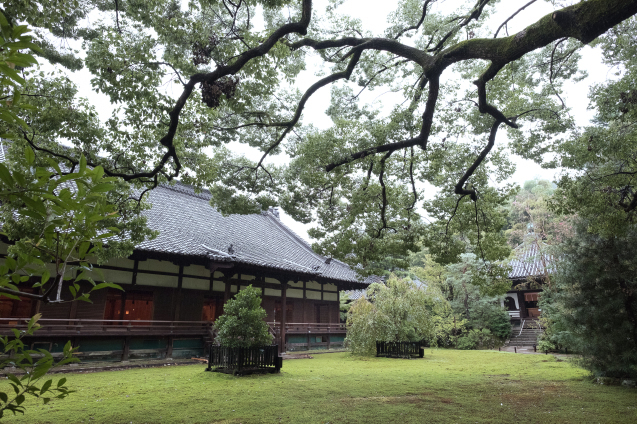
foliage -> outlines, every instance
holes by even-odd
[[[231,347],[254,347],[272,344],[272,335],[270,334],[268,324],[265,322],[266,312],[261,306],[261,299],[260,290],[251,285],[236,294],[234,298],[230,299],[225,303],[223,314],[216,320],[215,325],[217,332],[216,342],[222,346]]]
[[[55,161],[48,159],[49,167],[38,166],[35,153],[28,145],[20,156],[14,151],[6,165],[0,162],[0,214],[2,221],[2,235],[14,243],[0,268],[0,295],[18,300],[25,295],[44,302],[89,301],[90,292],[109,287],[120,287],[101,278],[98,284],[99,271],[93,268],[92,262],[117,255],[129,255],[134,245],[152,233],[144,228],[145,220],[138,216],[125,219],[126,208],[117,206],[131,204],[128,199],[120,199],[116,204],[118,183],[115,178],[105,178],[100,167],[88,168],[82,156],[79,168],[73,172],[63,172]],[[50,380],[40,387],[36,385],[50,368],[74,361],[70,344],[66,346],[61,360],[55,362],[50,353],[42,349],[35,351],[26,349],[21,339],[37,330],[38,315],[31,320],[26,332],[14,331],[14,339],[0,338],[4,353],[13,353],[17,358],[3,360],[2,365],[10,364],[28,373],[21,379],[11,376],[16,396],[10,399],[6,393],[0,393],[0,411],[24,412],[22,405],[25,394],[41,397],[45,403],[53,396],[66,397],[70,392],[63,381],[52,389]],[[22,290],[28,283],[35,292],[27,295]],[[70,297],[62,290],[66,286]]]
[[[0,338],[2,346],[2,353],[7,356],[0,361],[0,369],[11,367],[19,369],[23,375],[19,378],[13,374],[8,374],[7,378],[14,394],[8,391],[0,391],[0,419],[6,411],[24,414],[25,408],[24,403],[27,395],[42,399],[45,405],[53,399],[62,399],[73,393],[66,385],[67,378],[59,378],[54,386],[53,379],[46,380],[40,387],[39,383],[52,368],[80,361],[72,356],[76,349],[72,349],[70,341],[64,347],[61,359],[56,362],[50,352],[44,349],[32,350],[26,349],[21,339],[26,336],[32,336],[39,326],[38,321],[40,313],[29,320],[26,330],[21,332],[13,328],[14,338],[10,339],[6,336]]]
[[[447,265],[443,291],[446,295],[452,310],[460,318],[466,320],[467,333],[457,340],[460,346],[461,340],[463,348],[474,348],[480,346],[490,346],[501,343],[510,336],[511,330],[510,318],[507,313],[500,305],[501,296],[511,288],[511,282],[504,276],[499,277],[499,281],[491,282],[479,273],[484,273],[482,269],[483,263],[472,254],[462,254],[460,263]]]
[[[555,245],[572,236],[572,217],[557,214],[549,208],[549,202],[556,189],[550,181],[534,179],[524,182],[522,189],[511,201],[508,207],[508,221],[505,233],[511,246],[515,247],[525,242],[525,236],[531,233],[535,234],[537,239],[548,245]]]
[[[397,341],[419,341],[432,338],[433,333],[432,310],[434,303],[433,297],[434,289],[418,286],[410,280],[400,279],[392,275],[386,284],[374,283],[368,287],[366,296],[355,301],[348,312],[346,346],[356,355],[371,355],[375,353],[376,347],[376,341],[392,342]]]
[[[587,221],[590,231],[605,237],[620,236],[624,235],[626,222],[635,222],[637,206],[637,192],[634,186],[634,177],[637,172],[637,93],[633,85],[637,74],[637,20],[632,18],[610,30],[595,43],[602,49],[604,63],[614,68],[613,77],[604,83],[593,86],[589,94],[592,109],[596,112],[593,122],[573,137],[560,144],[558,150],[558,164],[567,170],[558,182],[558,188],[550,203],[552,210],[563,214],[576,213]]]
[[[550,332],[548,342],[561,344],[574,339],[582,357],[580,364],[597,376],[618,377],[637,377],[637,287],[634,276],[637,271],[637,228],[633,225],[625,226],[624,235],[607,238],[587,231],[590,222],[582,220],[576,224],[576,236],[562,245],[558,270],[555,276],[555,288],[543,302],[542,307],[549,307]]]
[[[539,319],[543,331],[538,341],[537,349],[544,352],[559,351],[566,349],[570,352],[576,353],[581,352],[581,341],[572,330],[563,318],[566,312],[561,304],[558,300],[561,296],[558,294],[563,290],[559,287],[551,286],[543,289],[542,294],[539,300],[538,304],[542,311],[542,315]]]
[[[404,269],[406,253],[425,243],[438,261],[456,263],[469,242],[483,259],[492,263],[510,254],[501,230],[506,218],[502,208],[517,188],[503,183],[514,171],[511,153],[540,162],[547,153],[558,152],[564,139],[571,138],[575,123],[562,101],[564,81],[582,78],[578,66],[578,50],[616,24],[631,18],[633,0],[588,0],[559,9],[561,2],[551,2],[554,12],[534,23],[521,21],[526,14],[516,14],[508,24],[526,28],[512,36],[494,18],[505,2],[465,0],[451,7],[438,1],[398,1],[385,30],[366,31],[359,19],[345,15],[338,0],[324,7],[309,1],[178,2],[174,0],[124,1],[83,0],[78,2],[5,0],[2,7],[10,26],[25,23],[32,27],[40,58],[62,72],[47,73],[21,70],[26,83],[21,102],[28,107],[14,113],[28,125],[28,130],[15,122],[3,124],[1,133],[12,132],[25,139],[35,151],[64,158],[65,166],[79,165],[82,153],[90,167],[102,166],[106,175],[124,178],[141,188],[178,178],[213,192],[212,202],[222,213],[254,213],[276,203],[297,220],[316,223],[311,234],[320,253],[342,259],[372,274],[378,261],[388,257]],[[331,85],[330,128],[319,129],[301,122],[309,97]],[[111,116],[101,116],[67,75],[82,68],[90,72],[92,89],[112,105]],[[314,51],[320,59],[317,82],[301,94],[297,79]],[[256,159],[232,153],[225,146],[235,141],[259,153]],[[379,102],[365,91],[394,92],[401,100]],[[423,204],[425,181],[440,189],[440,194]],[[423,226],[421,206],[437,221],[430,229]],[[269,155],[288,154],[289,163],[268,159]],[[508,132],[509,146],[497,142],[503,128]],[[610,38],[623,40],[626,36],[614,34]],[[74,149],[61,148],[61,140]]]
[[[257,375],[236,379],[222,373],[205,373],[201,364],[66,375],[77,391],[65,401],[52,400],[49,405],[38,405],[34,399],[25,401],[32,414],[5,419],[7,423],[32,424],[90,422],[143,422],[175,424],[212,416],[215,420],[259,424],[281,421],[287,424],[350,422],[378,424],[396,422],[414,424],[423,422],[423,409],[427,408],[425,421],[444,424],[466,421],[468,411],[474,423],[511,422],[511,416],[521,423],[582,423],[595,422],[632,423],[636,421],[635,389],[591,384],[584,370],[551,355],[525,355],[493,351],[466,351],[442,349],[426,349],[424,360],[396,360],[385,358],[361,358],[345,353],[314,355],[313,359],[284,360],[284,372],[273,375]],[[0,389],[9,388],[8,380],[1,380]]]
[[[11,124],[26,128],[27,124],[15,113],[16,109],[29,108],[21,102],[21,87],[26,82],[16,69],[25,68],[38,63],[31,54],[20,52],[26,49],[39,50],[38,46],[32,42],[32,37],[25,34],[29,32],[27,25],[10,25],[1,9],[0,12],[0,93],[2,100],[0,104],[0,122]],[[7,138],[12,134],[1,131],[0,137]]]
[[[339,298],[339,317],[341,322],[346,322],[348,312],[351,306],[351,302],[348,294],[344,292],[341,292]]]
[[[432,318],[434,330],[434,334],[431,340],[431,345],[438,347],[453,348],[457,347],[458,338],[467,332],[467,325],[468,321],[459,314],[454,311],[448,301],[436,302],[436,306],[434,309]]]
[[[490,330],[486,328],[480,329],[472,329],[462,336],[458,338],[456,348],[462,350],[470,350],[483,348],[486,349],[492,349],[501,345],[502,343],[502,338],[496,335],[493,335]],[[508,332],[507,337],[510,335],[510,331]],[[510,324],[508,329],[510,330]]]

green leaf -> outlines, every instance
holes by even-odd
[[[116,187],[112,184],[108,183],[99,183],[101,184],[97,184],[90,189],[90,192],[107,192],[112,190]]]
[[[102,178],[104,174],[104,170],[103,167],[99,166],[98,166],[94,168],[93,173],[94,171],[93,180],[94,182],[98,181]]]
[[[41,214],[44,218],[47,214],[47,212],[46,207],[43,202],[34,200],[27,196],[19,196],[20,200],[21,200],[25,203],[27,207],[31,209],[31,210]],[[18,174],[13,174],[16,175]]]
[[[0,400],[5,403],[9,402],[8,401],[8,397],[6,393],[4,392],[0,392]]]
[[[52,159],[47,157],[46,159],[47,161],[54,170],[59,174],[61,174],[62,173],[58,163]]]
[[[19,394],[15,399],[15,403],[18,405],[20,405],[24,402],[25,398],[25,396],[23,394]]]
[[[8,66],[2,63],[0,63],[0,70],[2,73],[16,82],[21,85],[25,85],[25,81],[19,74],[19,73],[12,69]]]
[[[85,173],[87,164],[85,156],[82,154],[80,158],[80,168],[78,173],[80,176],[84,174]]]
[[[35,156],[34,152],[31,148],[30,146],[26,146],[25,149],[25,158],[28,164],[31,165],[33,164],[35,160]]]
[[[27,185],[26,180],[22,173],[18,171],[14,171],[13,173],[13,177],[18,184],[19,186],[24,187]]]
[[[31,375],[32,380],[36,380],[40,378],[46,374],[52,366],[53,362],[52,363],[52,359],[48,359],[43,361],[42,360],[38,362],[33,371]]]
[[[4,164],[0,163],[0,178],[7,186],[11,187],[15,185],[14,179],[12,177],[10,172],[6,166]]]
[[[3,13],[0,10],[0,26],[5,27],[10,27],[9,23]]]
[[[47,380],[43,385],[40,391],[40,394],[44,394],[51,386],[53,381],[51,380]]]
[[[41,318],[42,314],[41,313],[37,313],[39,314],[36,314],[30,319],[27,327],[29,330],[33,327],[37,325],[37,321]]]
[[[118,289],[123,291],[123,289],[118,284],[106,282],[104,282],[99,284],[98,284],[90,290],[91,292],[95,290],[99,290],[105,288],[111,288]]]
[[[78,253],[79,259],[83,259],[85,256],[89,248],[91,243],[87,241],[85,241],[80,244],[78,251]]]
[[[23,386],[22,385],[22,384],[18,378],[14,375],[12,374],[8,374],[7,377],[9,380],[19,387]]]

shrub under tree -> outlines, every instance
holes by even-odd
[[[238,292],[234,298],[229,300],[225,305],[223,315],[218,318],[215,324],[218,333],[216,342],[223,346],[230,347],[244,347],[244,348],[268,345],[272,343],[273,337],[270,333],[266,321],[265,323],[266,312],[261,306],[261,299],[260,290],[251,285],[246,288]]]

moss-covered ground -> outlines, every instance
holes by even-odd
[[[637,389],[592,384],[584,371],[548,355],[527,355],[490,351],[463,351],[428,349],[424,359],[357,358],[345,353],[322,354],[310,359],[285,360],[282,373],[241,377],[204,372],[205,365],[198,365],[67,375],[68,385],[77,391],[68,398],[45,405],[35,400],[28,400],[26,416],[6,417],[4,422],[37,423],[212,423],[495,423],[637,423]],[[1,390],[10,389],[5,381],[1,381]]]

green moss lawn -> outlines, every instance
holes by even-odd
[[[424,359],[409,360],[378,358],[361,359],[342,353],[316,355],[313,359],[286,360],[281,374],[240,377],[204,372],[205,365],[198,365],[67,375],[69,386],[78,391],[66,399],[54,401],[45,406],[34,400],[28,401],[26,416],[6,417],[2,422],[37,423],[189,423],[193,422],[252,423],[495,423],[633,423],[637,422],[637,389],[602,386],[591,383],[585,372],[549,355],[527,355],[489,351],[463,351],[428,349]],[[5,391],[10,389],[5,379],[0,384]]]

